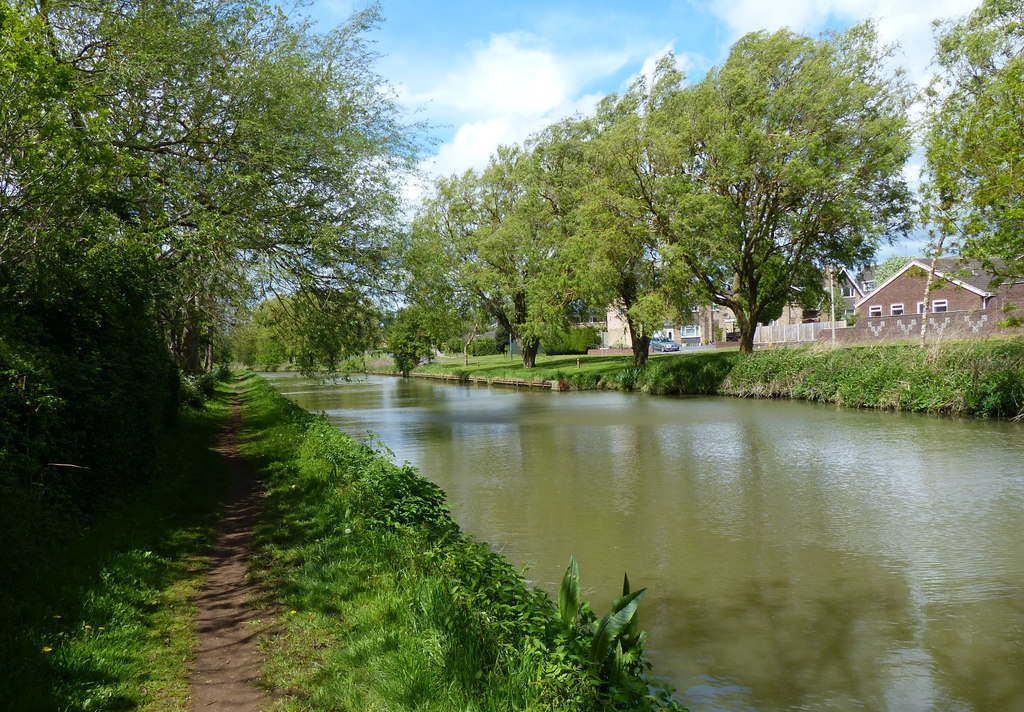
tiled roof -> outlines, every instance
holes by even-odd
[[[992,273],[983,269],[979,261],[975,260],[965,260],[959,257],[936,258],[936,271],[982,291],[989,291],[993,288],[990,285],[994,277]],[[993,264],[997,271],[1005,271],[1005,263],[1001,260],[992,260]],[[928,265],[930,260],[918,259],[919,263]]]

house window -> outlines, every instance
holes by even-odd
[[[916,306],[916,313],[919,314],[923,314],[924,312],[924,302],[918,302]]]
[[[931,312],[944,312],[948,311],[948,300],[933,300],[931,307]]]
[[[855,296],[855,289],[851,286],[844,286],[842,290],[842,296],[845,298],[851,298]]]
[[[882,317],[882,306],[877,305],[875,306],[870,306],[868,316],[871,317]]]
[[[685,338],[690,337],[700,337],[700,329],[699,325],[687,325],[682,327],[681,328],[681,337]]]
[[[890,305],[890,315],[893,316],[904,315],[904,306],[902,303]]]
[[[869,292],[874,290],[874,281],[870,280],[869,281],[865,281],[863,285],[865,292]]]

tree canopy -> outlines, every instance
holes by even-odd
[[[1024,53],[1024,3],[1020,0],[987,0],[961,21],[937,24],[937,62],[941,70],[931,88],[933,106],[926,125],[927,170],[925,188],[925,214],[942,234],[950,238],[963,256],[977,258],[995,269],[997,259],[1004,276],[1024,276]]]
[[[0,175],[5,200],[0,209],[0,254],[26,266],[38,255],[41,242],[125,239],[143,243],[162,267],[156,295],[160,320],[175,358],[186,370],[199,368],[199,347],[211,330],[223,326],[225,307],[248,298],[257,286],[267,290],[317,292],[320,303],[335,302],[329,290],[372,298],[391,275],[389,250],[398,208],[396,175],[409,166],[416,147],[384,82],[374,72],[365,34],[380,18],[376,6],[353,16],[346,25],[322,35],[257,0],[177,0],[159,3],[126,4],[107,0],[86,5],[60,0],[40,4],[19,0],[3,8],[4,49],[0,79],[4,91]]]
[[[679,92],[667,106],[669,126],[674,138],[661,162],[672,167],[661,183],[658,223],[670,260],[683,264],[694,277],[704,299],[733,310],[741,336],[741,350],[750,351],[756,325],[783,303],[797,302],[800,285],[821,284],[821,271],[828,263],[851,266],[868,260],[881,240],[909,229],[910,193],[900,173],[910,151],[910,128],[906,116],[909,91],[900,78],[886,75],[873,27],[864,25],[814,40],[785,31],[749,34],[735,44],[725,63],[691,88]]]

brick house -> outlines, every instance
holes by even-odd
[[[929,313],[989,310],[1000,313],[1007,304],[1024,305],[1024,280],[1007,281],[997,288],[989,288],[993,275],[984,271],[977,262],[965,262],[958,258],[939,258],[935,266],[935,282],[940,284],[929,292]],[[855,308],[859,317],[886,317],[919,314],[924,312],[925,285],[930,267],[930,261],[915,259],[858,301]]]

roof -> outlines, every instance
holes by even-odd
[[[995,275],[991,272],[983,269],[980,262],[976,260],[965,260],[959,257],[945,257],[935,259],[935,273],[937,277],[945,279],[957,286],[973,292],[981,296],[989,296],[993,294],[989,287]],[[856,303],[855,307],[860,307],[870,297],[884,288],[912,267],[916,266],[926,271],[931,269],[930,261],[915,258]],[[995,269],[1001,271],[1005,269],[1005,264],[1000,260],[991,260]]]

